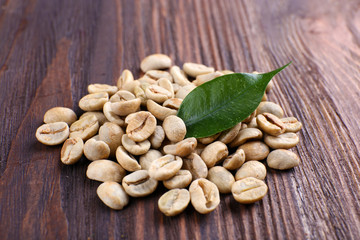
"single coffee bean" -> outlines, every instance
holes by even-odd
[[[230,155],[225,159],[223,163],[223,167],[224,167],[229,170],[234,170],[240,168],[244,163],[246,158],[245,157],[245,153],[243,149],[237,149],[235,153]]]
[[[192,182],[189,188],[191,202],[196,211],[197,211],[202,214],[206,214],[213,211],[219,205],[220,201],[219,191],[216,185],[208,180],[206,179],[201,178]]]
[[[216,166],[209,169],[208,176],[207,175],[208,180],[212,182],[216,185],[219,190],[220,193],[224,193],[224,194],[232,192],[231,191],[232,184],[235,182],[234,176],[227,170],[223,167],[219,166]]]
[[[181,169],[183,162],[181,158],[180,157],[168,154],[158,159],[154,160],[151,164],[149,169],[149,173],[150,177],[158,181],[170,179],[171,177],[175,176],[177,172]]]
[[[175,98],[174,97],[174,92],[175,94],[174,90],[173,85],[170,80],[169,80],[165,78],[161,78],[157,80],[156,85],[170,92],[171,96],[171,97],[164,101],[164,102],[168,100],[169,99]]]
[[[255,160],[262,160],[266,158],[270,151],[268,146],[261,141],[251,141],[253,142],[248,142],[240,146],[239,148],[244,150],[245,153],[245,157],[246,161]]]
[[[133,75],[131,71],[127,69],[123,70],[118,80],[117,81],[117,85],[118,89],[129,90],[127,91],[133,92],[133,89],[128,89],[126,88],[130,85],[133,85],[134,79]],[[135,87],[134,85],[133,87]]]
[[[116,86],[112,86],[107,84],[90,84],[88,87],[88,91],[91,95],[93,93],[106,92],[110,96],[114,94],[118,91],[118,88]]]
[[[196,88],[196,85],[191,83],[192,84],[190,84],[180,87],[178,91],[176,92],[175,97],[180,99],[184,99],[192,90]]]
[[[284,132],[294,132],[294,133],[298,132],[302,128],[302,124],[294,117],[286,117],[288,118],[283,118],[280,120],[284,123],[286,131]]]
[[[136,142],[129,138],[127,134],[124,134],[122,137],[122,144],[125,149],[130,153],[134,155],[141,155],[147,153],[151,146],[151,144],[149,140],[145,140],[141,142]]]
[[[242,123],[238,123],[238,124],[231,128],[222,132],[218,139],[218,141],[220,141],[224,143],[225,144],[227,144],[231,142],[235,139],[239,132],[241,127]]]
[[[290,132],[288,133],[284,133],[280,135],[277,136],[265,135],[264,140],[266,144],[270,147],[274,149],[288,149],[294,147],[299,141],[299,137],[294,133]]]
[[[240,130],[238,134],[235,138],[230,144],[230,147],[236,147],[241,145],[248,141],[253,140],[261,139],[263,136],[263,134],[259,129],[255,128],[249,128],[250,127]]]
[[[191,183],[192,179],[192,174],[187,170],[179,170],[174,176],[167,180],[164,180],[163,183],[166,188],[170,189],[181,188],[185,188]]]
[[[136,80],[140,82],[140,86],[142,87],[145,92],[147,87],[148,88],[151,85],[158,85],[157,82],[158,81],[147,76],[143,76]]]
[[[143,197],[149,195],[155,191],[158,184],[158,181],[157,181],[149,176],[148,171],[144,170],[138,170],[124,177],[122,183],[123,187],[127,194],[133,197]]]
[[[178,111],[167,107],[162,106],[152,100],[147,100],[147,103],[146,103],[148,111],[152,113],[156,118],[162,121],[167,117],[171,115],[176,115]]]
[[[200,178],[206,178],[208,174],[208,169],[205,163],[199,155],[195,153],[191,153],[191,154],[184,158],[183,159],[183,168],[190,171],[192,175],[192,179],[194,180]]]
[[[109,121],[120,126],[124,126],[126,125],[124,119],[123,119],[119,116],[114,113],[111,107],[111,102],[106,102],[103,107],[103,111],[104,115],[108,121]]]
[[[175,83],[179,85],[179,86],[183,86],[187,85],[191,83],[186,76],[183,70],[182,70],[177,66],[173,66],[170,68],[170,72],[173,77]]]
[[[68,138],[69,134],[69,128],[66,122],[56,122],[54,123],[44,124],[39,127],[36,132],[36,137],[38,141],[46,145],[57,145],[62,143]]]
[[[109,94],[105,92],[98,92],[100,93],[95,93],[89,94],[80,99],[79,104],[79,106],[82,110],[87,111],[95,111],[102,110],[105,103],[108,102],[109,98]]]
[[[247,124],[247,128],[258,128],[257,121],[257,120],[258,119],[254,118]]]
[[[149,169],[152,162],[157,159],[162,157],[164,155],[159,151],[154,149],[150,149],[148,152],[141,156],[140,155],[139,161],[141,168],[142,169],[147,170]]]
[[[96,117],[92,115],[93,116],[88,116],[78,120],[71,125],[70,128],[70,138],[74,138],[79,137],[85,140],[89,139],[97,133],[99,129],[99,125],[98,121]]]
[[[219,71],[225,75],[229,74],[233,74],[235,72],[233,71],[229,70],[225,69],[227,70],[221,70]]]
[[[282,118],[284,114],[284,112],[282,108],[277,104],[272,102],[266,101],[262,102],[261,102],[258,107],[256,112],[258,113],[256,114],[270,113],[278,117],[278,118]]]
[[[140,86],[144,89],[144,92],[148,86],[149,87],[151,85],[157,85],[157,80],[151,78],[145,75],[136,80],[140,82]],[[146,86],[146,87],[143,86],[147,85]]]
[[[197,86],[198,86],[204,83],[212,80],[223,75],[224,75],[224,74],[218,71],[212,73],[202,74],[197,76],[195,81],[192,82]]]
[[[61,150],[61,160],[64,164],[68,165],[75,164],[80,159],[83,154],[83,148],[84,144],[82,139],[78,137],[76,138],[70,138],[65,141]]]
[[[118,90],[114,95],[110,97],[109,102],[115,103],[116,102],[127,101],[131,100],[136,99],[135,95],[129,91],[125,90]]]
[[[104,204],[111,208],[115,210],[120,210],[124,208],[128,203],[129,202],[129,198],[123,188],[119,183],[107,181],[99,185],[97,189],[97,194],[98,196]]]
[[[90,112],[86,112],[82,114],[79,118],[80,119],[81,119],[88,116],[92,115],[95,116],[99,123],[99,126],[101,126],[106,122],[108,121],[104,114],[102,113],[104,112],[97,111],[94,111]]]
[[[136,80],[139,81],[141,86],[145,84],[147,85],[146,88],[143,88],[145,91],[147,87],[151,85],[158,85],[158,84],[157,80],[156,80],[145,75]]]
[[[211,143],[213,142],[220,136],[221,132],[216,134],[206,137],[196,139],[201,143],[206,145]]]
[[[157,149],[160,147],[165,138],[165,132],[161,126],[156,126],[154,133],[153,133],[149,138],[151,145],[152,148]]]
[[[188,63],[184,63],[183,68],[184,72],[188,75],[192,77],[197,77],[198,75],[210,73],[214,72],[214,68],[210,67],[208,67],[202,64],[192,63],[186,62]]]
[[[170,92],[172,97],[168,99],[174,98],[174,89],[172,83],[169,79],[165,78],[161,78],[157,80],[157,85],[165,89]],[[166,101],[165,99],[164,103]]]
[[[137,160],[130,154],[129,154],[123,146],[119,146],[116,151],[116,158],[119,164],[126,170],[131,172],[136,171],[141,169],[141,167]]]
[[[165,89],[170,92],[172,96],[171,98],[173,98],[175,93],[174,86],[172,80],[170,80],[167,78],[160,78],[153,84],[151,85],[156,85],[164,89]]]
[[[140,111],[140,112],[133,113],[127,116],[124,122],[128,124],[126,130],[126,132],[129,138],[137,142],[140,142],[145,140],[151,136],[154,132],[156,127],[156,118],[149,112],[144,111]]]
[[[133,94],[129,92],[124,90],[120,90],[114,95],[113,95],[110,99],[111,104],[110,105],[112,112],[120,116],[126,116],[137,111],[140,108],[141,100],[140,98],[136,98]]]
[[[87,169],[86,176],[90,179],[103,182],[110,181],[117,182],[121,182],[126,173],[126,171],[118,164],[112,161],[108,160],[96,160],[98,161],[94,161],[89,164]]]
[[[248,204],[253,203],[260,200],[266,195],[268,188],[266,184],[262,181],[258,179],[252,177],[248,177],[241,180],[236,181],[232,186],[232,193],[235,200],[243,204]]]
[[[99,140],[104,141],[110,148],[110,156],[115,156],[115,153],[117,149],[121,144],[121,140],[124,133],[124,132],[120,126],[112,122],[105,122],[99,129]]]
[[[270,92],[274,85],[274,81],[272,80],[271,79],[266,88],[266,91],[267,93]]]
[[[155,80],[147,76],[143,76],[136,80],[140,82],[140,87],[145,91],[147,90],[145,89],[152,85],[156,85],[158,86],[157,80]]]
[[[75,113],[72,109],[64,107],[55,107],[50,109],[45,113],[44,118],[44,123],[64,122],[70,125],[77,120],[77,117]]]
[[[257,117],[257,123],[260,129],[268,134],[272,135],[273,136],[277,136],[285,132],[286,128],[284,123],[279,118],[274,115],[270,113],[262,113],[264,114],[259,114]]]
[[[183,140],[186,134],[186,128],[185,124],[181,118],[171,115],[173,116],[169,116],[164,119],[162,126],[168,139],[173,142],[179,142]]]
[[[256,110],[250,114],[247,118],[242,121],[242,123],[247,123],[245,124],[249,123],[256,117],[257,111]]]
[[[190,154],[194,151],[197,145],[197,141],[196,138],[192,138],[187,138],[175,144],[169,145],[164,146],[163,150],[166,154],[170,154],[182,157],[188,156]]]
[[[190,195],[187,189],[172,189],[161,196],[158,202],[158,204],[159,210],[167,216],[174,216],[180,213],[185,210],[185,209],[188,205],[190,201]]]
[[[267,95],[265,92],[261,100],[261,102],[266,101],[268,100]]]
[[[158,85],[157,82],[157,80],[155,80],[146,76],[144,76],[136,80],[140,82],[140,86],[145,92],[147,88],[151,85]]]
[[[169,108],[172,109],[177,110],[179,109],[181,104],[183,100],[178,98],[171,98],[167,100],[163,103],[163,107]]]
[[[143,72],[147,72],[151,70],[156,70],[168,68],[171,66],[171,60],[167,55],[161,54],[153,54],[144,58],[141,62],[140,67]]]
[[[280,149],[278,149],[271,152],[270,153],[267,158],[267,165],[271,168],[280,170],[284,170],[289,169],[295,167],[299,165],[300,161],[299,157],[294,153],[288,150]]]
[[[108,100],[113,103],[120,102],[125,102],[127,101],[136,99],[135,95],[131,92],[126,90],[119,90]]]
[[[201,158],[203,159],[206,164],[208,168],[213,167],[215,164],[224,159],[228,156],[228,150],[227,146],[223,143],[219,141],[215,141],[217,142],[214,142],[205,147],[201,154]]]
[[[157,81],[151,78],[144,76],[136,80],[140,82],[140,86],[144,91],[151,85],[157,85]]]
[[[110,149],[109,147],[104,141],[92,139],[90,139],[86,141],[84,145],[84,154],[88,160],[93,161],[102,159],[106,159],[109,157],[110,153]]]
[[[150,70],[145,73],[145,76],[149,77],[155,80],[158,80],[162,78],[168,79],[171,82],[173,82],[173,78],[169,72],[160,70]]]
[[[145,91],[142,87],[140,83],[140,85],[135,87],[134,89],[134,93],[137,99],[138,97],[141,101],[141,105],[144,105],[142,106],[146,105],[146,101],[148,100],[146,96]]]
[[[145,93],[147,98],[152,100],[156,102],[161,104],[167,100],[174,97],[174,94],[170,91],[160,86],[153,84],[146,88]]]
[[[249,177],[253,177],[258,179],[260,180],[264,180],[266,176],[266,169],[265,165],[258,161],[248,161],[244,163],[236,173],[235,176],[236,181],[239,180]]]
[[[135,92],[135,88],[140,87],[141,84],[140,81],[136,80],[134,80],[124,85],[120,90],[125,90],[130,92],[136,95]]]
[[[248,128],[248,125],[250,125],[250,123],[247,124],[242,122],[241,127],[240,131],[241,130]],[[254,120],[256,121],[255,117]]]

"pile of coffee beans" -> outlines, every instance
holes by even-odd
[[[92,84],[88,86],[88,94],[79,100],[79,107],[85,112],[78,118],[72,109],[61,107],[55,107],[47,111],[44,116],[44,124],[37,129],[36,138],[42,143],[48,145],[63,144],[60,158],[63,163],[69,165],[74,164],[84,156],[90,161],[86,174],[89,179],[102,182],[97,190],[97,195],[110,208],[120,210],[129,203],[129,197],[144,197],[154,192],[160,182],[170,191],[162,195],[158,202],[159,210],[169,217],[184,211],[190,202],[199,213],[205,214],[214,210],[220,204],[220,194],[232,194],[235,200],[246,205],[261,200],[269,190],[264,180],[267,173],[265,164],[270,168],[281,170],[289,169],[299,165],[299,157],[288,149],[294,147],[299,141],[297,133],[303,125],[294,117],[284,117],[284,111],[278,104],[268,101],[266,93],[257,109],[246,119],[230,129],[205,138],[186,138],[186,126],[181,118],[175,116],[184,98],[196,87],[219,76],[234,73],[228,70],[218,70],[198,63],[185,63],[182,68],[172,65],[171,58],[162,54],[153,54],[142,60],[140,67],[145,75],[135,80],[132,73],[128,70],[123,71],[115,86],[104,84]],[[273,85],[272,80],[265,91],[270,92]]]

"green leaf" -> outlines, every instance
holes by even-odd
[[[282,67],[270,72],[261,74],[239,73],[230,74],[218,77],[197,87],[186,96],[181,105],[177,115],[184,121],[187,129],[186,137],[194,137],[198,138],[210,136],[217,133],[230,128],[247,118],[257,107],[261,101],[267,85],[272,78],[292,62]]]

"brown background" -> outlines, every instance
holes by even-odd
[[[360,1],[310,0],[208,0],[180,1],[162,0],[142,1],[122,0],[78,0],[51,1],[47,0],[0,0],[0,118],[1,122],[0,171],[0,239],[142,239],[356,239],[360,239],[360,121]],[[60,146],[50,147],[37,142],[34,135],[46,110],[55,106],[72,107],[79,115],[78,101],[86,92],[89,83],[104,83],[115,84],[121,70],[127,68],[139,76],[139,63],[144,56],[157,52],[169,54],[178,66],[187,61],[200,62],[221,69],[231,69],[242,72],[272,70],[292,60],[293,64],[277,76],[275,86],[269,97],[283,107],[288,116],[296,116],[304,125],[300,133],[301,141],[294,150],[301,158],[302,164],[293,170],[282,172],[269,170],[266,181],[269,187],[268,195],[260,202],[247,206],[239,204],[229,196],[221,196],[222,201],[216,211],[207,215],[200,215],[191,207],[177,217],[167,218],[157,210],[157,199],[165,190],[161,187],[152,196],[142,199],[135,199],[122,211],[113,211],[103,205],[96,195],[97,182],[86,179],[85,173],[88,162],[84,159],[74,166],[61,165],[59,158]]]

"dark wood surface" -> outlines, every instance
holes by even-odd
[[[98,1],[94,0],[65,1],[33,0],[0,0],[0,118],[1,122],[0,171],[0,239],[257,239],[360,239],[360,5],[360,1],[320,0],[253,0],[195,0],[191,1],[153,0],[149,1],[117,0]],[[87,92],[87,85],[91,83],[104,83],[115,84],[121,70],[128,68],[138,77],[140,73],[139,64],[144,56],[157,52],[169,54],[178,66],[186,61],[199,62],[221,69],[232,69],[239,72],[272,70],[292,60],[292,65],[276,77],[275,87],[268,97],[283,107],[287,115],[297,117],[303,124],[300,143],[293,149],[301,158],[301,166],[285,172],[269,170],[266,181],[269,187],[268,195],[260,202],[247,206],[239,204],[229,195],[222,195],[219,207],[209,215],[200,215],[191,207],[177,217],[167,218],[157,210],[157,199],[165,191],[162,187],[149,197],[134,200],[122,211],[114,211],[106,207],[96,196],[96,188],[100,183],[86,179],[85,174],[88,163],[85,159],[73,166],[64,166],[59,159],[61,146],[49,147],[36,141],[35,132],[46,110],[55,106],[71,107],[79,114],[78,100]]]

